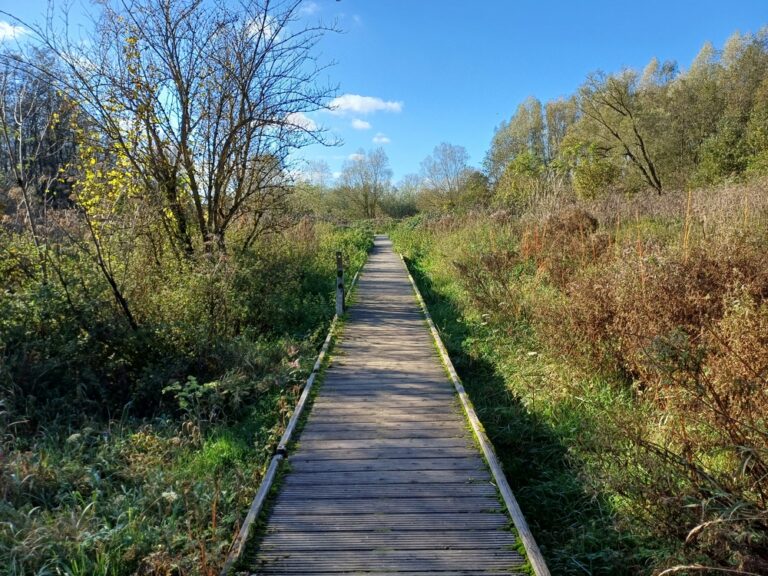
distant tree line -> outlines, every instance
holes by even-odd
[[[611,74],[600,72],[591,73],[574,95],[544,103],[533,97],[521,103],[510,119],[498,125],[480,170],[471,167],[464,147],[441,142],[421,164],[421,170],[393,186],[374,166],[387,163],[384,151],[359,152],[346,165],[334,187],[326,164],[320,168],[326,176],[316,181],[311,170],[301,197],[303,206],[352,217],[403,216],[420,211],[454,211],[494,207],[521,210],[542,196],[574,194],[584,198],[612,192],[631,194],[647,188],[658,193],[693,186],[704,186],[768,173],[768,28],[753,34],[734,34],[720,51],[707,42],[687,70],[681,71],[676,63],[653,60],[641,71],[627,69]],[[360,198],[372,195],[377,199],[364,208]]]

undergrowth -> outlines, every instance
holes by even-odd
[[[118,320],[107,301],[95,301],[90,312],[83,293],[58,294],[51,286],[41,287],[21,274],[4,274],[4,296],[0,303],[0,427],[0,573],[10,575],[122,576],[214,575],[219,571],[312,365],[334,310],[335,250],[343,251],[350,275],[364,263],[373,235],[366,227],[339,228],[303,221],[279,235],[264,240],[249,254],[219,257],[216,262],[186,263],[176,275],[167,264],[159,271],[150,266],[125,289],[142,324],[135,333]],[[81,275],[91,293],[97,282],[72,261],[62,260],[73,280]],[[4,252],[24,252],[24,238],[9,236]],[[4,272],[15,272],[13,257],[2,257]],[[145,291],[143,284],[154,279],[154,289]]]

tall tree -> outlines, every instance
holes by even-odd
[[[715,182],[744,172],[750,164],[752,154],[749,143],[748,126],[754,109],[761,106],[760,86],[768,75],[768,29],[763,29],[757,33],[744,35],[734,34],[724,46],[717,76],[717,88],[722,100],[722,111],[714,125],[715,129],[704,142],[701,148],[701,160],[697,175],[698,179],[703,182]]]
[[[606,153],[624,157],[632,167],[638,170],[646,183],[660,194],[663,190],[662,181],[651,150],[648,127],[643,123],[637,73],[630,69],[616,75],[606,75],[602,73],[596,73],[589,76],[579,93],[579,102],[580,110],[587,122],[587,131],[592,134]]]
[[[463,191],[470,171],[468,165],[469,155],[464,147],[443,142],[434,148],[433,153],[424,159],[421,164],[422,188],[420,202],[425,208],[440,209],[451,208],[456,206]]]
[[[545,160],[545,132],[541,101],[531,97],[519,105],[515,113],[508,123],[504,122],[496,129],[491,144],[484,161],[484,168],[492,185],[495,185],[504,173],[508,165],[520,154],[527,153],[537,161],[543,164]]]
[[[338,189],[339,194],[348,200],[354,208],[357,215],[366,218],[375,218],[378,214],[380,203],[391,186],[392,171],[390,167],[388,158],[382,147],[367,152],[360,150],[346,161],[339,179],[340,183]]]
[[[576,121],[578,117],[578,108],[575,98],[572,97],[567,99],[563,98],[547,102],[545,106],[546,138],[546,157],[547,163],[550,163],[559,157],[561,147],[568,130]]]
[[[104,0],[92,43],[80,43],[51,28],[51,19],[43,30],[27,24],[37,40],[58,56],[65,73],[46,77],[51,83],[72,96],[143,181],[148,200],[153,203],[175,243],[187,254],[202,248],[224,247],[227,233],[237,222],[242,226],[245,247],[277,221],[274,216],[283,205],[287,191],[285,174],[290,151],[323,139],[323,133],[305,114],[324,108],[333,90],[319,82],[320,67],[314,56],[314,46],[329,28],[299,23],[300,0],[246,0],[237,3],[209,2],[202,0]],[[36,62],[26,61],[18,64],[34,67]]]

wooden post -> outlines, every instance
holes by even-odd
[[[344,271],[342,253],[343,252],[337,251],[336,256],[337,275],[336,284],[336,315],[340,317],[343,315],[345,307],[344,302]]]

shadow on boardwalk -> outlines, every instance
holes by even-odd
[[[629,575],[643,572],[643,566],[634,566],[627,560],[637,543],[628,536],[623,536],[615,527],[610,505],[605,497],[592,491],[584,484],[579,466],[568,455],[568,451],[555,429],[540,417],[528,411],[506,384],[496,365],[472,352],[472,340],[479,337],[462,320],[462,313],[456,303],[436,290],[430,280],[411,260],[407,264],[422,293],[459,374],[503,466],[508,480],[520,504],[553,574]]]

